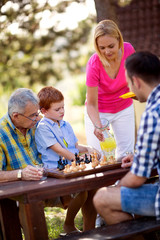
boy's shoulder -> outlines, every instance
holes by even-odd
[[[60,126],[63,127],[71,127],[71,125],[68,121],[62,120],[60,120]]]

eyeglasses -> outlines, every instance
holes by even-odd
[[[35,116],[31,117],[25,116],[25,115],[21,113],[17,113],[20,115],[34,122],[35,120],[36,122],[36,118],[39,116],[40,112],[40,111],[37,113],[33,115]]]

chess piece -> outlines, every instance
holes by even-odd
[[[98,166],[99,164],[99,162],[97,156],[97,152],[95,150],[93,155],[94,157],[95,165]]]
[[[87,154],[85,154],[85,160],[84,160],[86,164],[89,164],[90,163],[90,159],[89,161]]]
[[[64,169],[64,164],[63,164],[61,156],[59,156],[59,160],[57,162],[57,167],[60,171]]]
[[[82,161],[80,164],[79,168],[82,170],[84,170],[86,167],[84,162]]]
[[[70,168],[72,172],[77,172],[78,170],[76,165],[76,161],[72,161],[71,166]]]
[[[94,168],[98,165],[97,164],[95,160],[93,154],[92,157],[92,168]]]
[[[65,159],[65,165],[68,165],[68,161],[69,160]]]
[[[64,171],[63,169],[64,173],[70,173],[71,172],[70,167],[70,165],[68,164],[66,164],[65,167]]]
[[[109,162],[110,164],[114,164],[115,162],[115,158],[111,155],[109,158]]]
[[[92,162],[92,155],[90,155],[90,162]]]
[[[104,155],[100,162],[100,165],[103,166],[107,165],[107,157],[105,156]]]
[[[64,156],[62,159],[62,162],[65,168],[66,162]]]

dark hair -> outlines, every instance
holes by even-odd
[[[126,59],[125,66],[128,75],[131,80],[132,80],[132,77],[135,76],[139,77],[145,82],[150,85],[153,85],[160,82],[160,61],[158,57],[150,52],[145,51],[143,52],[137,52],[131,55]]]
[[[47,87],[45,87],[40,90],[38,94],[39,99],[39,103],[40,109],[45,108],[47,110],[49,109],[52,103],[56,103],[61,101],[64,100],[64,97],[62,93],[57,89],[51,86]]]

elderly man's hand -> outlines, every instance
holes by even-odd
[[[131,167],[133,160],[134,155],[130,154],[128,155],[122,159],[122,163],[121,166],[122,168],[126,168]]]
[[[39,169],[30,165],[27,166],[27,167],[22,170],[22,180],[40,180],[42,178],[43,174],[43,172],[39,170]]]

